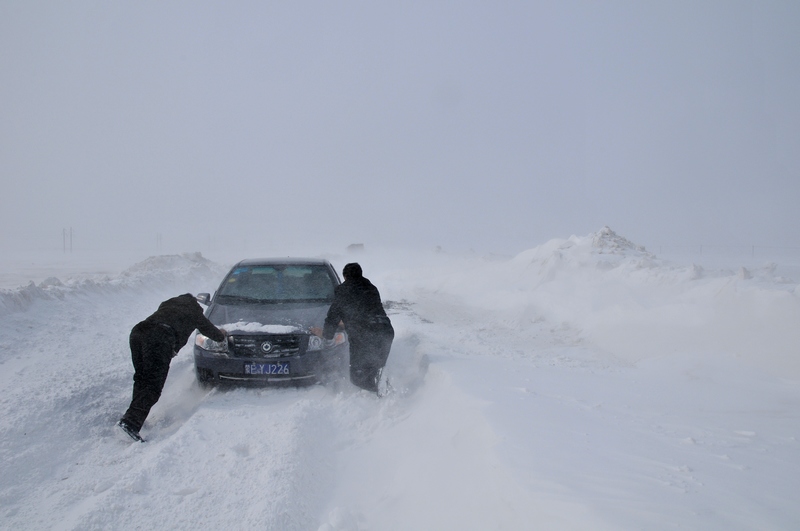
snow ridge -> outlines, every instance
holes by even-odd
[[[186,286],[187,291],[191,291],[190,287],[198,285],[203,289],[216,285],[229,269],[205,258],[198,252],[173,255],[152,256],[128,268],[116,277],[102,276],[92,279],[67,279],[63,281],[55,277],[49,277],[37,285],[32,281],[26,286],[14,289],[0,289],[0,315],[26,311],[36,302],[60,300],[89,293],[114,293],[122,291],[152,290],[169,286]]]
[[[625,254],[633,254],[653,256],[647,252],[644,246],[638,245],[625,238],[620,236],[607,226],[604,226],[601,230],[591,235],[592,241],[592,246],[598,249],[600,253]]]

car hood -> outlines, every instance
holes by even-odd
[[[212,305],[208,317],[211,322],[217,326],[221,326],[231,332],[242,333],[288,333],[300,331],[307,332],[310,327],[322,327],[331,303],[322,303],[304,302],[299,303],[241,304],[230,305],[220,304]]]

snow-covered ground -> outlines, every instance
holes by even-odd
[[[728,269],[664,261],[605,228],[587,236],[552,241],[508,259],[441,253],[366,252],[356,257],[383,295],[397,333],[387,369],[396,392],[383,400],[347,385],[298,389],[203,390],[195,383],[190,345],[176,356],[162,397],[143,428],[146,444],[122,442],[112,428],[129,403],[132,371],[127,341],[130,328],[170,295],[213,291],[230,263],[215,263],[199,255],[157,256],[115,271],[116,264],[37,268],[23,262],[4,266],[0,311],[0,529],[273,529],[277,530],[558,529],[796,529],[800,521],[800,271],[794,263],[731,265]],[[338,271],[353,256],[330,256]]]

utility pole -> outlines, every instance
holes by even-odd
[[[68,232],[66,228],[62,229],[63,251],[65,254],[67,251],[67,244],[69,244],[69,250],[71,254],[73,250],[73,230],[71,226]]]

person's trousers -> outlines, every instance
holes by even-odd
[[[173,333],[169,330],[156,324],[142,322],[135,326],[130,335],[130,344],[132,360],[134,368],[134,380],[132,398],[129,408],[121,419],[127,423],[138,432],[144,423],[151,409],[160,398],[168,374],[170,362],[173,356],[174,338]]]
[[[391,325],[381,325],[365,330],[361,330],[349,336],[350,342],[350,379],[353,384],[363,389],[373,392],[378,392],[378,380],[389,355],[394,336],[394,331]]]

